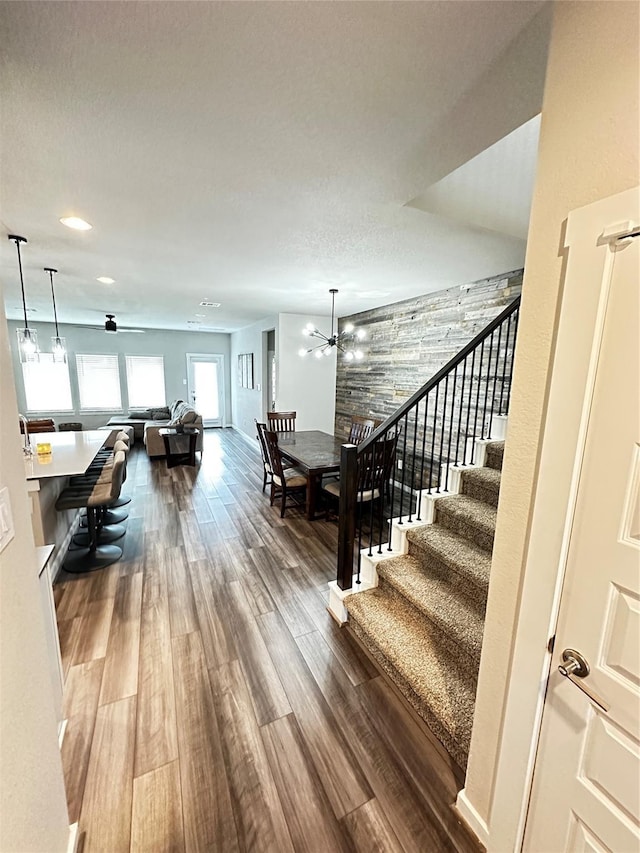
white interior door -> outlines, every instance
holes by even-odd
[[[197,354],[187,354],[187,368],[189,401],[202,416],[205,427],[219,427],[224,425],[224,359],[223,355]]]
[[[640,750],[640,430],[639,305],[640,236],[610,244],[612,254],[603,285],[601,336],[593,343],[591,392],[584,411],[585,437],[567,555],[566,569],[524,844],[524,850],[534,853],[561,851],[638,851],[640,847]],[[578,650],[591,667],[588,675],[573,682],[558,672],[566,649]],[[594,698],[587,696],[577,684],[589,690]]]

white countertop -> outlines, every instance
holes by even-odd
[[[31,458],[25,458],[25,474],[27,480],[40,480],[55,477],[71,476],[84,473],[104,443],[110,436],[109,431],[99,430],[92,431],[31,433],[29,437],[34,452]],[[36,445],[41,442],[50,443],[52,452],[48,457],[38,457],[36,450]]]

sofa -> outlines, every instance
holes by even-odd
[[[202,451],[203,443],[203,425],[202,416],[184,401],[176,400],[167,407],[160,407],[143,410],[130,411],[127,416],[114,416],[108,422],[108,426],[133,426],[135,439],[143,439],[149,457],[161,457],[165,456],[164,442],[158,431],[164,427],[182,425],[186,427],[198,428],[200,432],[197,438],[196,451]]]

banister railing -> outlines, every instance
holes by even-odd
[[[464,466],[474,463],[476,438],[489,438],[493,416],[508,413],[520,300],[519,296],[492,321],[368,437],[359,446],[344,444],[341,453],[337,584],[343,591],[360,582],[360,556],[364,547],[370,555],[383,553],[383,546],[391,550],[391,517],[399,524],[421,520],[421,494],[448,492],[450,465]]]

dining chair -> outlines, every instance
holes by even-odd
[[[272,507],[279,492],[281,499],[281,517],[285,516],[286,503],[288,495],[296,496],[304,493],[307,487],[307,477],[302,471],[295,467],[289,468],[284,467],[278,443],[278,435],[276,431],[265,430],[264,435],[271,472],[271,482],[270,503]]]
[[[272,473],[265,436],[265,432],[267,429],[267,425],[254,419],[256,427],[257,436],[260,446],[263,468],[263,486],[262,491],[264,492],[267,484],[271,484]],[[284,471],[294,466],[293,464],[282,458],[282,464]]]
[[[388,482],[392,474],[394,464],[398,435],[394,434],[388,438],[375,442],[358,456],[356,501],[360,510],[364,504],[369,504],[384,497]],[[339,500],[341,483],[339,478],[333,478],[322,482],[322,490],[334,505]],[[380,511],[382,511],[382,501],[380,501]]]
[[[350,429],[349,438],[349,443],[358,445],[371,434],[376,427],[381,423],[381,421],[353,415]]]
[[[267,413],[267,420],[269,428],[277,432],[291,432],[295,431],[296,415],[297,415],[296,411],[281,412],[271,411]]]
[[[259,442],[263,468],[263,486],[262,488],[263,494],[266,488],[266,485],[271,483],[272,472],[269,462],[268,452],[264,435],[264,431],[266,430],[266,424],[257,421],[257,419],[254,419],[257,433],[257,438]]]

